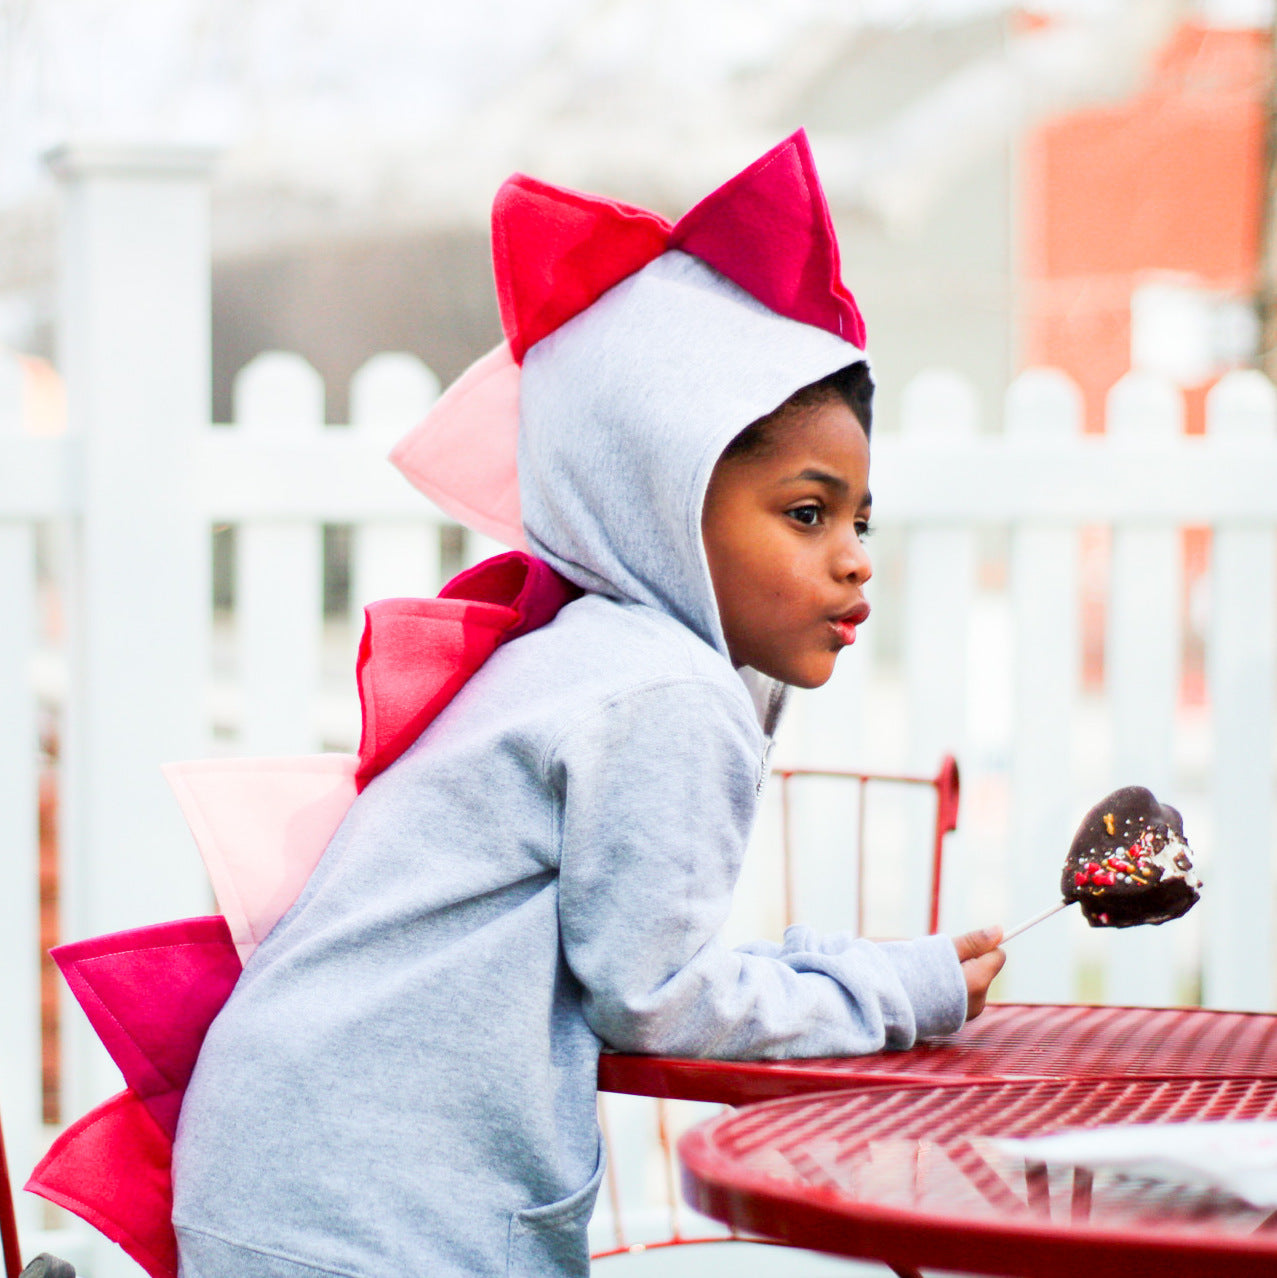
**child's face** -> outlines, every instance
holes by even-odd
[[[720,459],[710,479],[702,517],[703,540],[729,654],[735,666],[748,665],[769,676],[800,687],[818,687],[830,678],[838,652],[850,642],[870,611],[862,590],[873,571],[861,539],[867,531],[872,499],[868,490],[869,448],[867,437],[850,408],[840,399],[834,398],[782,417],[769,428],[763,448]]]

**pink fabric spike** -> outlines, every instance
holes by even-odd
[[[413,743],[499,644],[551,619],[578,591],[545,564],[521,552],[507,552],[456,577],[435,600],[396,599],[369,605],[356,669],[364,718],[356,782],[361,789]]]
[[[171,1139],[157,1124],[131,1088],[113,1097],[65,1129],[33,1171],[24,1189],[72,1212],[125,1250],[152,1278],[176,1278],[178,1267],[177,1242],[172,1224]]]
[[[463,373],[438,400],[424,419],[395,446],[389,457],[409,482],[453,518],[515,549],[527,549],[521,523],[517,468],[517,445],[520,369],[504,341]]]
[[[357,672],[364,718],[359,756],[335,754],[287,758],[206,760],[167,764],[163,769],[196,841],[239,956],[244,962],[294,903],[361,787],[405,750],[499,644],[548,622],[578,591],[542,561],[517,551],[491,559],[457,576],[435,600],[389,600],[370,606]]]
[[[836,236],[805,131],[799,130],[697,204],[674,226],[669,245],[702,259],[780,315],[830,331],[864,351],[866,334],[863,319],[853,297],[841,280],[840,256]]]
[[[55,947],[50,953],[114,1062],[161,1129],[170,1137],[175,1133],[179,1106],[208,1027],[228,997],[242,969],[225,921],[218,915],[144,927]]]
[[[163,765],[162,769],[189,824],[241,960],[245,961],[297,898],[355,797],[357,759],[349,754],[332,754],[289,758],[203,760]]]
[[[663,253],[669,244],[670,223],[655,213],[603,197],[554,186],[522,174],[514,174],[498,190],[492,210],[492,246],[497,295],[502,324],[514,359],[521,364],[527,349],[593,303],[604,292]]]

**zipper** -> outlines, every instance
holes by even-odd
[[[758,778],[756,786],[756,797],[761,796],[769,774],[769,765],[771,756],[775,743],[774,738],[768,737],[761,756]]]

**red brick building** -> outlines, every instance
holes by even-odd
[[[1121,104],[1081,110],[1051,121],[1030,135],[1025,156],[1023,350],[1026,364],[1054,365],[1067,370],[1084,390],[1089,429],[1100,429],[1105,393],[1130,367],[1132,294],[1150,272],[1174,272],[1190,285],[1246,300],[1253,291],[1257,270],[1263,178],[1264,108],[1269,59],[1269,33],[1185,23],[1160,52],[1142,90]],[[1202,400],[1207,382],[1188,386],[1189,430],[1201,429]]]

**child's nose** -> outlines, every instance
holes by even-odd
[[[840,579],[852,581],[862,585],[871,578],[873,571],[871,561],[863,542],[856,532],[850,532],[840,546],[836,572]]]

